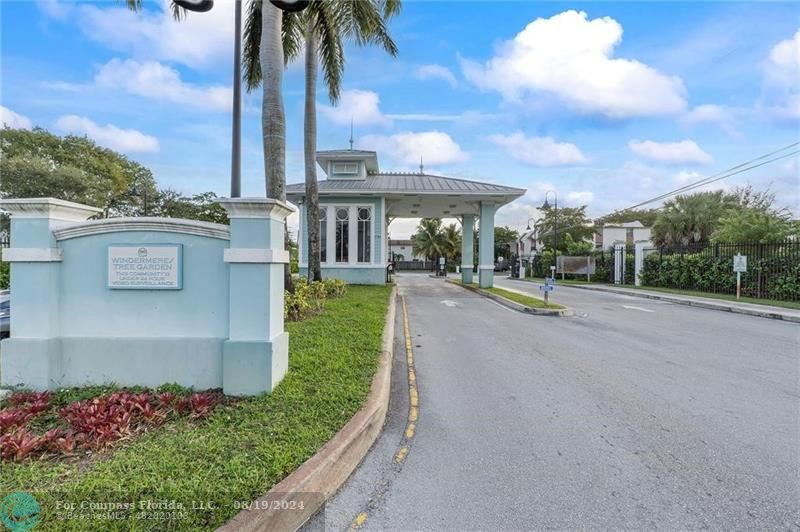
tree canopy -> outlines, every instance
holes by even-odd
[[[553,249],[554,245],[560,252],[566,252],[568,243],[573,243],[591,239],[595,232],[592,221],[586,214],[587,205],[579,207],[560,207],[556,210],[552,205],[541,209],[543,216],[537,223],[539,238],[547,248]]]
[[[791,213],[785,209],[774,208],[775,196],[770,190],[757,190],[751,185],[735,188],[732,192],[718,191],[680,195],[666,202],[653,225],[652,237],[655,244],[661,246],[678,246],[713,241],[723,242],[780,240],[797,233],[796,225],[791,221]]]
[[[185,197],[170,189],[158,189],[154,177],[149,169],[119,153],[99,146],[89,138],[71,135],[60,137],[40,128],[32,130],[2,128],[0,132],[0,198],[34,198],[51,197],[103,208],[102,217],[139,216],[144,215],[144,203],[147,196],[147,215],[191,219],[227,224],[227,215],[216,201],[217,196],[210,192]]]
[[[52,197],[86,204],[103,209],[103,217],[135,215],[143,198],[131,195],[131,190],[137,188],[141,194],[145,191],[151,198],[155,198],[157,192],[154,177],[149,169],[119,153],[99,146],[89,138],[70,135],[60,137],[40,128],[29,130],[3,127],[0,131],[0,172],[3,177],[0,187],[0,197]]]
[[[423,256],[428,260],[435,260],[443,256],[451,263],[457,262],[461,252],[461,231],[454,223],[444,227],[440,218],[423,218],[418,225],[416,233],[411,237],[414,254]]]

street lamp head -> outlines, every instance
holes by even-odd
[[[212,9],[214,4],[214,0],[173,0],[174,4],[188,11],[197,12],[206,12]]]
[[[291,12],[298,12],[303,10],[309,5],[309,0],[270,0],[270,3],[284,11]]]
[[[541,208],[541,209],[546,210],[550,208],[550,205],[547,199],[545,199],[545,200]]]

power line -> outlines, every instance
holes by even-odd
[[[666,193],[661,194],[655,197],[626,208],[621,210],[629,210],[675,195],[733,176],[790,156],[799,153],[800,150],[796,150],[765,161],[763,160],[786,150],[800,145],[800,142],[795,142],[776,150],[732,167],[719,173],[688,184]],[[758,164],[752,164],[759,161],[764,161]],[[618,210],[611,214],[621,211]]]
[[[619,213],[634,209],[675,195],[680,194],[735,175],[740,174],[793,155],[800,153],[800,149],[774,156],[794,147],[800,146],[800,142],[794,142],[776,150],[736,165],[716,174],[688,184],[668,192],[659,195],[647,200],[622,209],[618,209],[595,219],[604,218]],[[584,227],[583,223],[563,228],[558,227],[560,231],[567,231],[574,228]]]

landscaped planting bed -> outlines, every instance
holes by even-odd
[[[5,429],[17,435],[21,428],[38,438],[57,427],[58,431],[19,454],[17,446],[9,447],[9,456],[0,461],[0,500],[11,492],[30,492],[42,507],[36,530],[204,530],[218,527],[301,465],[345,425],[366,400],[378,360],[391,286],[349,286],[345,295],[326,300],[323,313],[306,320],[285,325],[290,337],[289,372],[271,395],[231,400],[214,391],[198,393],[174,387],[150,391],[141,389],[126,390],[110,387],[59,391],[52,394],[19,396],[1,406],[22,414],[6,414]]]

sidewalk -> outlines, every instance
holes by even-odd
[[[800,310],[797,310],[774,306],[731,301],[697,296],[680,295],[642,289],[625,288],[620,286],[613,286],[597,284],[564,284],[560,286],[588,290],[606,292],[664,301],[672,303],[693,306],[701,308],[724,311],[800,323]],[[524,279],[511,279],[516,281],[535,282]]]

